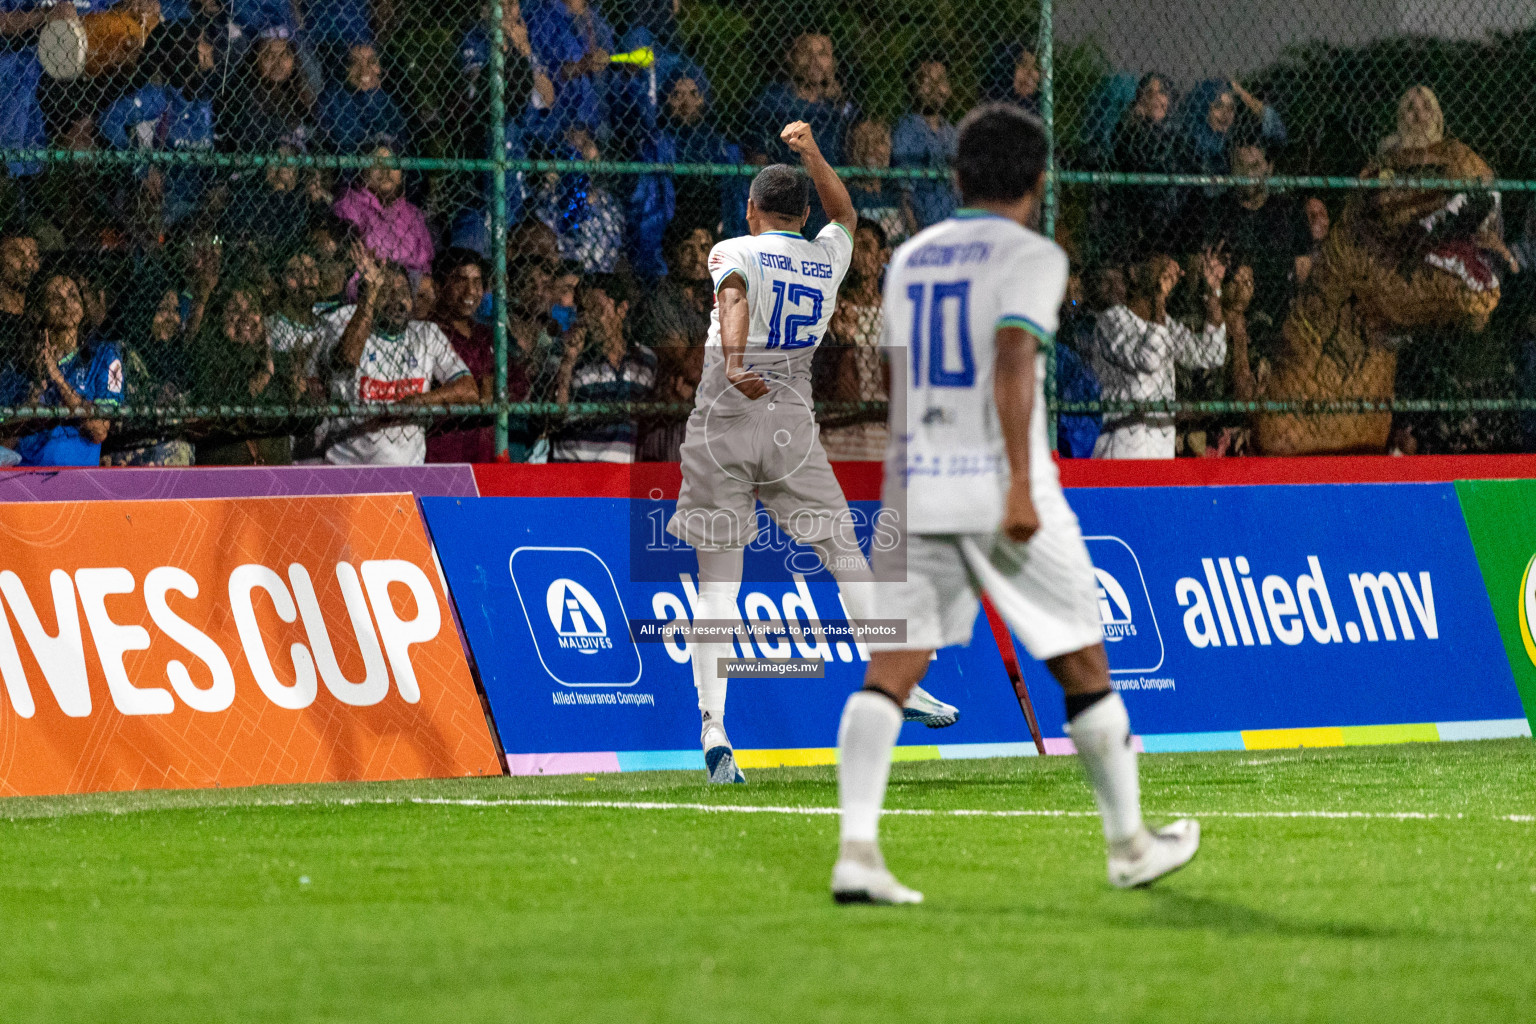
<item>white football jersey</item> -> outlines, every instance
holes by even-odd
[[[835,306],[837,292],[849,268],[853,249],[851,234],[846,227],[832,221],[810,242],[797,233],[774,231],[722,241],[711,250],[708,265],[715,291],[731,274],[739,274],[746,286],[750,325],[743,364],[763,376],[771,388],[792,387],[809,405],[811,364],[815,348],[825,337]],[[725,380],[718,300],[711,315],[704,369],[697,396],[698,408],[743,409],[753,403]]]
[[[994,397],[995,334],[1002,327],[1019,327],[1047,342],[1054,337],[1068,276],[1068,257],[1054,242],[1007,219],[983,211],[964,210],[920,233],[897,249],[888,270],[884,292],[882,344],[892,351],[891,449],[887,462],[887,500],[894,500],[903,482],[910,531],[922,534],[989,533],[1000,525],[1010,472]],[[1030,433],[1031,488],[1060,487],[1048,440],[1044,390],[1045,354],[1037,355],[1035,395]]]

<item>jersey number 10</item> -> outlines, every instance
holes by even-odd
[[[933,387],[970,388],[975,384],[975,365],[969,332],[970,322],[969,297],[970,281],[908,285],[907,296],[913,304],[913,317],[910,335],[913,380],[914,386],[922,381],[922,361],[926,347],[928,367],[927,384]],[[957,336],[951,339],[946,333],[946,303],[951,301],[957,304]],[[923,341],[925,307],[928,312],[926,346]]]
[[[774,305],[769,320],[769,329],[766,348],[788,350],[813,346],[817,339],[809,336],[801,337],[798,331],[816,324],[821,319],[824,297],[819,289],[804,284],[773,280]],[[811,300],[811,311],[809,315],[794,313],[784,316],[786,302],[796,310],[805,299]]]

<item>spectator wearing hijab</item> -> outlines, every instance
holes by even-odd
[[[1108,190],[1107,201],[1111,229],[1104,233],[1108,244],[1100,259],[1121,265],[1139,262],[1155,251],[1181,252],[1185,241],[1178,237],[1186,190],[1171,186],[1140,186]],[[1110,169],[1122,173],[1178,173],[1178,141],[1170,113],[1173,99],[1166,79],[1161,74],[1149,73],[1138,82],[1134,101],[1121,119],[1115,134]]]
[[[1445,134],[1445,121],[1438,99],[1433,91],[1421,84],[1409,88],[1399,100],[1396,117],[1396,130],[1382,139],[1378,147],[1378,154],[1385,154],[1402,149],[1422,149],[1443,141]]]
[[[376,48],[370,44],[356,44],[349,49],[346,80],[331,85],[322,97],[316,114],[321,142],[330,152],[354,153],[366,140],[383,140],[393,148],[404,148],[409,142],[406,117],[383,87],[383,72]]]
[[[988,100],[1012,103],[1038,116],[1041,112],[1040,86],[1042,77],[1037,56],[1032,48],[1021,43],[1004,43],[994,48],[988,67],[983,93]]]
[[[1230,173],[1232,131],[1244,116],[1257,121],[1257,138],[1267,150],[1275,151],[1287,142],[1287,130],[1282,120],[1273,107],[1260,101],[1233,79],[1208,79],[1198,84],[1185,100],[1182,118],[1183,169],[1187,174],[1224,175]]]

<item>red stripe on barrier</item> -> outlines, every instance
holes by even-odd
[[[1218,486],[1296,484],[1419,482],[1448,482],[1460,479],[1536,479],[1536,455],[1390,456],[1142,460],[1062,460],[1058,463],[1064,487]],[[662,501],[676,498],[681,482],[680,466],[674,463],[639,463],[631,465],[592,463],[560,463],[543,465],[513,464],[475,465],[473,469],[481,496],[550,497],[648,497]],[[872,462],[833,462],[833,468],[849,500],[879,500],[882,464]]]

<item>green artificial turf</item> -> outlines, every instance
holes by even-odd
[[[832,769],[754,771],[749,786],[706,788],[695,774],[672,773],[0,800],[0,1022],[419,1021],[747,1022],[890,1021],[1536,1021],[1536,752],[1529,740],[1142,758],[1148,816],[1203,812],[1204,848],[1190,868],[1147,891],[1110,890],[1090,796],[1071,758],[897,764],[888,805],[899,808],[1070,811],[1074,816],[892,815],[882,826],[887,859],[902,880],[928,894],[919,908],[836,907],[826,893],[837,819],[808,813],[712,813],[693,809],[507,805],[512,800],[708,803],[820,808],[836,803]]]

